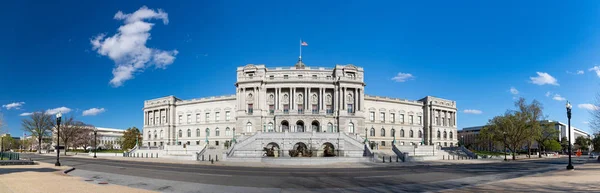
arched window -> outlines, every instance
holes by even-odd
[[[191,129],[188,129],[187,132],[187,137],[191,137]]]
[[[405,134],[403,129],[401,129],[400,132],[400,137],[405,137]]]
[[[419,130],[418,133],[418,137],[421,138],[424,136],[421,134],[423,134],[421,130]]]
[[[163,136],[163,130],[161,130],[160,133],[160,137],[162,140]]]
[[[157,131],[155,129],[154,134],[154,138],[156,139],[158,135],[157,136]]]
[[[246,132],[252,132],[253,128],[252,130],[252,123],[248,122],[246,125]]]
[[[200,129],[198,128],[197,127],[196,133],[196,137],[200,137],[201,133]]]
[[[220,136],[220,129],[217,127],[215,130],[215,136]]]
[[[385,137],[385,129],[383,128],[381,128],[381,137]]]
[[[208,128],[207,127],[205,131],[206,133],[206,137],[209,137],[210,135],[210,129]]]
[[[178,135],[181,139],[182,135],[182,130],[179,130],[178,133]]]
[[[396,129],[392,128],[390,134],[391,132],[391,136],[394,137],[395,137],[395,130]]]
[[[354,133],[355,129],[354,131],[354,125],[351,121],[348,126],[348,132],[353,133]]]
[[[441,138],[441,133],[438,129],[437,133],[437,137],[438,139]]]
[[[231,132],[229,127],[226,127],[226,131],[225,129],[226,133],[226,136],[231,136]]]
[[[410,130],[409,133],[409,137],[412,138],[414,137],[413,132],[413,130]]]
[[[453,139],[453,132],[450,131],[449,134],[449,138],[452,139]],[[452,144],[451,145],[452,147]]]
[[[333,132],[333,124],[332,123],[328,123],[327,130],[327,132]]]
[[[444,139],[447,139],[447,132],[445,131],[444,130],[443,135]]]
[[[267,131],[270,132],[274,132],[273,123],[268,123],[268,126]]]
[[[370,132],[370,136],[375,136],[375,129],[373,128],[371,128]]]

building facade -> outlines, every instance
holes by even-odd
[[[268,68],[264,65],[256,65],[250,64],[236,69],[237,80],[234,95],[185,100],[170,96],[144,101],[144,146],[186,145],[203,145],[207,143],[211,146],[222,147],[236,136],[243,135],[252,135],[258,132],[266,132],[297,133],[332,133],[343,132],[361,136],[376,144],[381,148],[390,148],[393,141],[398,145],[409,145],[413,144],[451,146],[457,144],[457,110],[455,101],[428,96],[418,100],[409,100],[365,95],[364,69],[353,65],[337,65],[333,68],[307,67],[300,59],[295,66]]]

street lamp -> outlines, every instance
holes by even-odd
[[[364,141],[365,145],[368,141],[368,133],[367,135],[368,128],[365,128],[365,143]]]
[[[572,165],[571,158],[571,130],[570,126],[571,112],[572,107],[570,103],[567,101],[566,107],[567,111],[568,124],[569,140],[568,138],[569,143],[569,147],[568,151],[569,155],[569,163],[567,167],[566,166],[567,170],[574,170],[574,166]]]
[[[97,130],[99,129],[95,128],[94,129],[94,154],[93,158],[97,158],[96,154],[97,150]]]
[[[504,158],[505,156],[504,161],[507,161],[507,157],[506,148],[507,147],[506,142],[506,133],[507,132],[503,131],[504,141]]]
[[[464,136],[462,135],[461,134],[461,139],[462,143],[461,141],[463,147],[464,146],[465,146]]]
[[[55,150],[56,148],[57,154],[55,166],[61,166],[60,161],[59,163],[60,149],[60,144],[59,146],[60,140],[60,126],[62,114],[59,112],[57,115],[56,113],[57,130],[57,144]]]

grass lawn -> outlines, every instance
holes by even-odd
[[[114,149],[112,150],[98,150],[97,153],[123,153],[124,150]],[[94,152],[89,150],[87,151],[81,150],[77,149],[79,150],[70,150],[67,152],[72,152],[85,153],[92,152],[92,153]]]

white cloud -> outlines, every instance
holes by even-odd
[[[94,116],[99,114],[106,111],[105,110],[104,108],[92,108],[90,109],[84,110],[82,115],[85,116]]]
[[[515,87],[511,87],[510,90],[511,93],[515,95],[518,94],[519,94],[519,92]]]
[[[63,106],[64,107],[53,108],[55,109],[50,109],[46,110],[46,112],[44,113],[52,115],[56,114],[60,112],[61,113],[68,113],[72,110],[71,109]]]
[[[414,76],[413,75],[409,73],[405,73],[399,72],[396,76],[391,79],[397,82],[404,82],[411,79],[414,79]]]
[[[530,77],[531,83],[539,85],[543,85],[547,84],[554,85],[558,86],[559,85],[556,79],[547,73],[543,72],[535,72],[539,75],[536,77]]]
[[[32,112],[28,112],[24,113],[22,113],[18,116],[29,116],[33,114]]]
[[[147,47],[146,43],[150,38],[150,31],[155,23],[149,23],[145,20],[158,19],[162,20],[165,25],[168,24],[168,14],[160,9],[157,11],[149,9],[145,6],[135,12],[130,14],[125,14],[121,11],[117,12],[113,18],[117,20],[124,20],[124,25],[120,26],[117,33],[110,37],[106,37],[106,34],[100,34],[92,39],[91,42],[94,50],[101,55],[107,56],[115,62],[115,66],[112,71],[114,77],[110,80],[110,84],[115,87],[122,86],[124,82],[134,78],[134,73],[138,72],[142,72],[145,68],[153,66],[157,68],[165,69],[169,65],[173,63],[178,52],[177,50],[167,51]]]
[[[582,123],[587,125],[588,123],[589,125],[589,121],[583,121]]]
[[[2,107],[7,108],[5,109],[9,110],[13,108],[18,110],[19,109],[26,103],[24,102],[13,102],[13,103],[2,105]]]
[[[552,99],[558,101],[562,101],[567,100],[565,98],[560,96],[559,94],[555,94]]]
[[[571,74],[578,75],[584,74],[584,71],[582,70],[578,70],[574,72],[568,71],[566,71],[567,74]]]
[[[592,104],[578,104],[578,107],[583,109],[590,110],[598,110],[600,109],[599,107]]]
[[[470,109],[466,109],[462,112],[464,113],[471,114],[482,114],[482,111],[480,110]]]
[[[594,66],[594,67],[589,69],[588,71],[594,71],[599,78],[600,76],[600,66]]]
[[[580,74],[584,74],[584,71],[583,70],[579,70],[575,73],[579,75]]]
[[[551,95],[551,92],[547,91],[549,92],[546,92],[545,96],[548,97]]]

